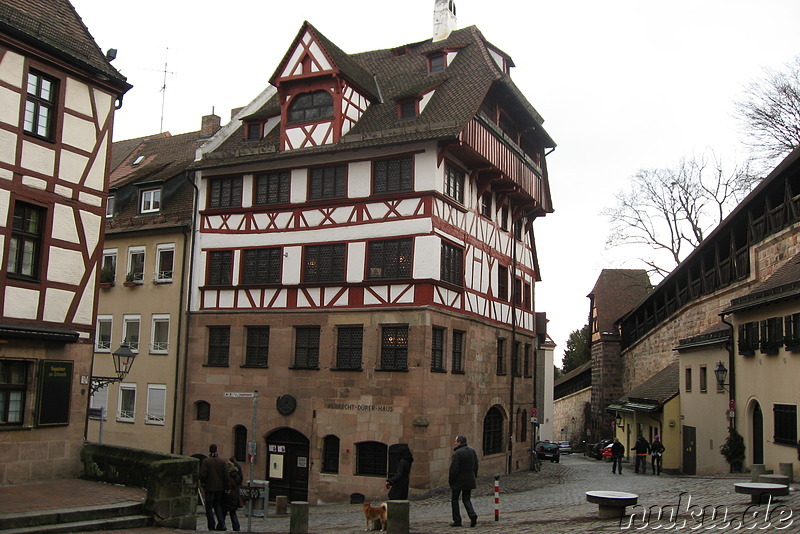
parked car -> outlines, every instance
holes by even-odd
[[[610,459],[612,456],[611,448],[611,444],[609,444],[601,450],[601,459]]]
[[[589,454],[588,455],[593,458],[599,460],[603,459],[603,449],[610,446],[613,440],[609,439],[604,439],[599,442],[593,446]]]
[[[561,454],[570,454],[572,453],[572,449],[571,445],[569,441],[560,441],[559,443],[558,441],[560,455]]]
[[[538,442],[535,448],[538,457],[542,460],[549,460],[553,462],[559,463],[560,459],[559,444],[556,442],[545,442]]]

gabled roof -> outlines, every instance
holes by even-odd
[[[143,229],[147,230],[182,225],[191,220],[193,209],[193,188],[186,178],[186,174],[194,160],[197,148],[208,139],[208,132],[199,131],[175,135],[164,133],[131,140],[120,141],[112,143],[112,162],[116,163],[111,169],[109,190],[115,197],[115,207],[118,212],[113,218],[106,221],[106,233],[112,233]],[[138,191],[149,186],[161,188],[161,209],[158,214],[137,216]]]
[[[623,411],[656,411],[673,398],[679,394],[679,362],[673,362],[640,385],[627,393],[614,404],[607,408]]]
[[[125,77],[116,70],[99,48],[78,14],[68,0],[4,0],[0,5],[0,33],[4,33],[43,49],[71,63],[98,75],[98,79],[107,79],[118,88],[121,95],[131,88]]]
[[[275,128],[259,141],[247,141],[242,131],[235,132],[214,151],[198,164],[201,169],[266,160],[274,160],[334,152],[347,148],[355,149],[434,140],[457,140],[458,136],[476,114],[487,95],[494,94],[509,108],[521,128],[535,130],[543,147],[556,146],[542,126],[543,119],[522,94],[508,75],[498,68],[487,49],[490,45],[475,26],[453,31],[447,39],[433,43],[431,39],[403,46],[405,53],[395,54],[396,47],[348,55],[343,52],[310,24],[305,23],[290,49],[290,54],[306,29],[319,39],[331,61],[350,79],[364,85],[369,94],[380,95],[380,99],[373,102],[355,125],[338,143],[279,152],[279,128]],[[399,121],[395,99],[407,97],[414,92],[424,92],[433,87],[437,90],[417,119]],[[455,58],[442,73],[428,74],[428,55],[441,50],[457,51]],[[279,96],[276,95],[243,120],[271,117],[280,113]],[[276,72],[276,76],[286,64],[288,53]],[[371,88],[370,80],[377,83]]]
[[[753,289],[749,294],[732,300],[730,306],[722,312],[723,315],[746,310],[791,299],[800,299],[800,254],[797,254],[778,269],[764,282]]]
[[[615,332],[614,323],[651,292],[652,286],[646,271],[642,269],[602,269],[593,289],[587,296],[591,298],[597,311],[597,327],[599,332]]]

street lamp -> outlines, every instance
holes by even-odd
[[[92,376],[90,387],[90,395],[92,395],[101,389],[113,383],[120,382],[124,380],[130,371],[136,355],[131,349],[127,342],[123,342],[117,350],[112,353],[116,376],[110,377]]]
[[[728,370],[721,361],[717,361],[719,362],[714,370],[714,372],[718,386],[723,390],[725,386],[730,386],[730,383],[724,383],[727,376]]]

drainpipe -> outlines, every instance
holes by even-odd
[[[728,352],[729,383],[728,387],[729,395],[729,404],[733,401],[735,407],[735,359],[733,343],[734,337],[734,328],[733,324],[726,320],[725,313],[720,314],[721,321],[729,327],[730,331],[730,335],[729,340],[726,344],[726,348]],[[736,411],[738,411],[738,406],[731,421],[731,428],[736,429]]]
[[[194,255],[196,239],[193,239],[197,221],[199,190],[195,182],[195,173],[191,172],[186,175],[187,182],[194,188],[194,192],[190,246],[189,261],[186,302],[186,326],[184,332],[184,339],[183,344],[184,348],[183,369],[183,381],[181,395],[181,423],[179,431],[178,450],[180,454],[184,454],[184,447],[187,390],[188,370],[189,317],[191,312],[191,305],[192,299]],[[186,253],[186,246],[184,246],[184,256]],[[182,268],[186,267],[185,261]]]

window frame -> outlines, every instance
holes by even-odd
[[[114,214],[115,204],[115,195],[108,195],[106,203],[106,212],[105,217],[108,219],[113,218]]]
[[[332,283],[345,283],[347,267],[347,245],[342,243],[306,245],[303,248],[303,274],[302,281],[307,284]]]
[[[148,390],[145,417],[145,424],[164,426],[166,421],[167,399],[166,384],[148,384],[147,386]],[[163,394],[163,412],[159,418],[159,413],[152,409],[153,407],[153,402],[156,392],[161,392],[158,394]]]
[[[460,287],[464,287],[464,248],[446,241],[442,241],[440,249],[440,281]]]
[[[150,354],[168,354],[169,350],[170,324],[170,314],[152,314],[151,319],[151,331]],[[156,339],[157,332],[161,329],[157,327],[166,323],[166,339],[163,341]]]
[[[505,302],[509,302],[509,271],[508,267],[504,265],[498,264],[497,277],[498,281],[497,292],[497,296],[498,300]]]
[[[15,201],[11,220],[8,250],[8,255],[5,260],[8,277],[38,282],[41,278],[41,266],[44,249],[44,237],[48,211],[45,207],[22,201]],[[32,231],[27,229],[32,222],[36,225],[36,229]],[[35,213],[38,218],[37,222],[32,220]],[[33,251],[26,250],[30,243]]]
[[[113,315],[102,315],[98,314],[96,319],[95,340],[95,344],[94,351],[100,353],[110,353],[113,340]],[[108,340],[105,342],[102,341],[101,326],[108,324]]]
[[[141,284],[144,282],[146,259],[146,246],[129,246],[127,252],[128,264],[126,272],[126,281],[129,273],[133,275],[133,279],[137,284]],[[141,261],[137,263],[135,257],[141,255]],[[141,270],[137,270],[140,264]]]
[[[294,327],[295,342],[294,347],[293,363],[290,369],[319,370],[320,341],[321,337],[321,327],[317,325],[303,325]]]
[[[366,280],[405,280],[413,277],[414,252],[414,237],[372,240],[367,243]]]
[[[122,342],[127,344],[130,349],[135,353],[140,353],[141,335],[141,316],[138,314],[125,314],[123,318]],[[131,341],[129,338],[131,333],[130,328],[132,324],[136,324],[136,341]]]
[[[339,458],[341,443],[340,439],[337,435],[329,434],[323,437],[323,444],[321,458],[321,473],[339,473]]]
[[[111,270],[113,274],[113,277],[111,282],[112,284],[116,282],[116,277],[118,253],[118,249],[114,248],[115,249],[104,249],[101,262],[101,272],[106,269],[108,261],[112,262],[111,263]]]
[[[259,368],[269,368],[270,325],[245,326],[245,339],[246,343],[245,362],[244,367]],[[263,333],[266,333],[266,342],[264,339]],[[259,338],[255,339],[257,333]]]
[[[465,331],[457,330],[454,329],[452,333],[451,348],[451,373],[463,374],[465,372],[464,367],[463,349],[464,345]]]
[[[449,163],[445,164],[443,192],[445,196],[463,205],[464,201],[464,194],[466,174],[463,170]]]
[[[137,384],[133,383],[124,382],[120,383],[119,392],[117,403],[116,421],[131,423],[135,422],[136,410]],[[123,404],[129,404],[125,401],[131,396],[132,391],[132,411],[123,407]]]
[[[379,195],[394,194],[404,192],[412,192],[414,189],[414,157],[411,155],[405,155],[378,159],[372,161],[372,168],[371,183],[373,195]],[[397,177],[393,179],[393,172],[397,172]],[[393,170],[393,166],[399,167]]]
[[[34,69],[29,69],[25,80],[25,105],[22,124],[23,130],[26,134],[49,141],[54,141],[57,128],[59,93],[59,80]],[[44,81],[50,85],[47,96],[42,95]],[[31,77],[36,78],[35,89],[31,94]],[[43,120],[42,109],[47,111]],[[45,123],[42,129],[42,119]]]
[[[161,188],[150,188],[146,189],[142,189],[139,193],[139,213],[144,214],[159,213],[161,205]]]
[[[206,275],[205,286],[229,287],[233,285],[233,258],[234,254],[233,250],[227,249],[218,249],[214,250],[209,250],[207,254]],[[219,263],[218,268],[214,266]]]
[[[378,370],[383,371],[408,371],[408,355],[409,337],[410,333],[408,324],[399,324],[395,325],[381,325],[380,365]]]
[[[440,53],[436,53],[430,54],[427,58],[427,65],[429,74],[433,74],[440,73],[445,71],[447,67],[447,55],[444,51]]]
[[[430,368],[432,372],[446,372],[444,364],[445,342],[447,330],[446,328],[437,326],[432,326],[431,349],[431,366]]]
[[[296,125],[326,121],[330,120],[334,118],[334,99],[332,94],[328,91],[324,89],[304,92],[294,95],[286,110],[286,125]],[[325,102],[315,102],[317,96],[323,95],[327,98]],[[292,117],[293,113],[299,112],[303,115]],[[305,100],[310,100],[310,104],[305,106]],[[304,108],[299,106],[304,104]]]
[[[355,443],[356,455],[355,475],[386,478],[388,474],[388,446],[382,442],[374,441],[364,441]]]
[[[479,210],[481,216],[490,220],[492,219],[492,198],[493,196],[491,191],[485,191],[479,199]]]
[[[684,388],[687,393],[692,391],[692,366],[688,366],[684,368]]]
[[[504,338],[496,338],[496,375],[501,376],[507,375],[506,374],[505,351],[506,339]]]
[[[274,171],[255,175],[253,183],[253,206],[265,206],[285,204],[290,203],[291,193],[291,173],[288,171]]]
[[[798,440],[797,404],[781,404],[775,403],[773,406],[773,413],[774,431],[773,440],[775,444],[797,446]]]
[[[313,167],[308,170],[308,201],[314,201],[340,199],[347,198],[348,186],[348,164],[337,164],[333,165]]]
[[[242,207],[243,180],[243,176],[230,176],[228,177],[217,177],[209,178],[207,184],[207,194],[206,205],[207,209],[233,209]]]
[[[5,359],[0,361],[0,374],[0,397],[2,397],[2,411],[0,411],[0,428],[7,426],[12,427],[24,425],[26,412],[26,401],[28,394],[29,375],[31,371],[31,363],[20,360]],[[16,419],[9,419],[12,413],[16,415]],[[21,375],[22,379],[15,381],[15,376],[19,377]]]
[[[167,243],[165,244],[158,244],[156,247],[156,257],[154,279],[155,283],[169,283],[173,282],[175,261],[175,243]],[[163,254],[170,253],[172,255],[170,263],[172,267],[168,270],[163,269],[164,265],[164,259]]]
[[[363,325],[342,325],[336,327],[337,333],[336,356],[336,370],[340,370],[361,371],[363,367],[363,339],[364,329]],[[357,340],[351,334],[358,331]],[[348,334],[348,336],[343,336],[343,334]]]
[[[483,419],[482,430],[483,454],[485,456],[502,453],[503,451],[505,418],[504,418],[501,410],[496,406],[492,406],[487,412]]]
[[[231,329],[230,325],[207,325],[207,332],[208,340],[207,347],[207,358],[205,366],[216,367],[228,367],[230,364],[230,351]]]
[[[282,279],[283,251],[282,247],[270,247],[266,248],[255,248],[243,249],[240,253],[240,273],[239,278],[240,284],[252,286],[279,285]],[[249,266],[252,261],[253,265]]]

